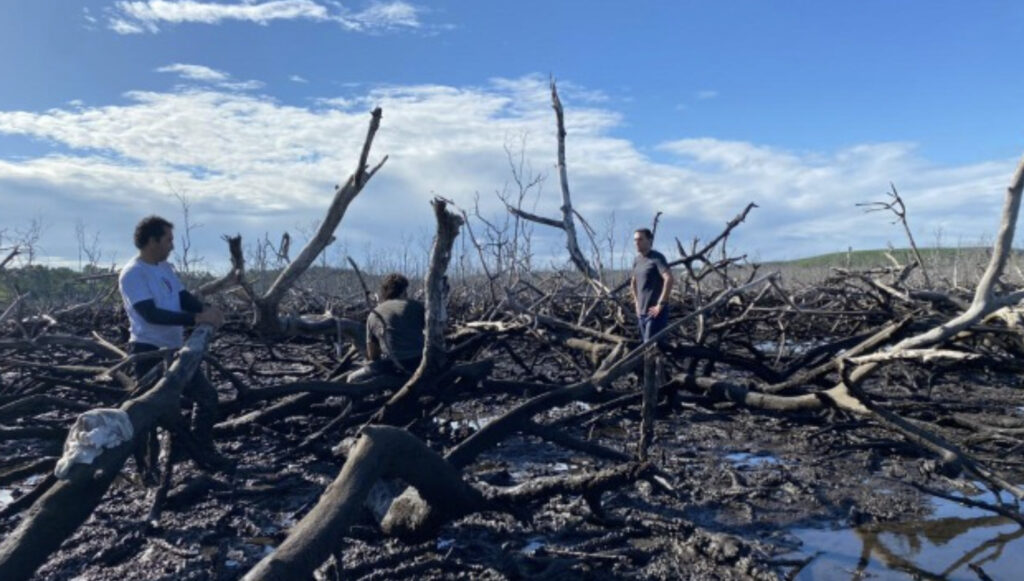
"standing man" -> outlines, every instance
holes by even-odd
[[[634,232],[633,238],[638,253],[634,262],[630,286],[637,316],[642,340],[646,341],[666,327],[668,319],[668,311],[667,306],[674,280],[666,259],[661,253],[653,249],[653,234],[650,229],[642,228]]]
[[[167,259],[173,249],[173,224],[158,216],[149,216],[139,222],[134,233],[134,243],[139,253],[123,267],[119,277],[119,288],[130,323],[130,354],[136,354],[166,349],[180,349],[184,343],[184,329],[185,325],[208,324],[218,326],[223,323],[223,314],[216,307],[204,307],[201,301],[185,289]],[[212,446],[213,426],[217,418],[217,394],[215,388],[198,369],[183,392],[194,401],[191,430],[201,443]],[[135,376],[137,381],[160,362],[159,358],[135,362]]]
[[[367,357],[370,363],[349,376],[348,382],[361,382],[382,376],[405,377],[411,376],[419,365],[424,347],[425,309],[422,303],[407,298],[408,279],[401,274],[391,273],[384,277],[378,293],[379,303],[369,314],[366,326]]]

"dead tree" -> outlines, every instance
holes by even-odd
[[[892,198],[892,202],[868,202],[855,204],[867,208],[864,212],[869,212],[887,210],[891,211],[896,217],[896,221],[900,222],[908,239],[912,251],[923,275],[926,287],[931,287],[931,283],[929,277],[927,269],[908,224],[906,206],[897,191],[894,184],[890,183],[891,191],[887,194]]]
[[[317,257],[334,240],[334,233],[341,221],[349,205],[362,190],[366,184],[387,160],[387,155],[376,165],[371,168],[367,165],[370,151],[374,137],[379,127],[382,112],[379,107],[373,110],[368,130],[355,171],[344,184],[335,188],[335,195],[327,212],[316,232],[303,248],[297,257],[288,264],[265,293],[260,296],[253,295],[249,296],[254,305],[254,314],[253,327],[261,333],[270,336],[282,334],[290,325],[279,316],[280,305],[286,294],[299,278],[312,264]]]
[[[1,250],[8,250],[6,255],[0,262],[0,271],[4,270],[9,263],[16,257],[21,253],[21,249],[19,245],[15,245],[9,249],[0,249]]]
[[[841,380],[834,386],[823,391],[791,396],[782,396],[756,392],[728,382],[709,380],[700,382],[708,393],[755,408],[789,411],[815,409],[832,406],[857,415],[871,418],[887,429],[900,434],[911,444],[939,457],[946,472],[954,474],[965,472],[997,489],[1006,491],[1019,499],[1024,499],[1024,491],[976,460],[965,450],[932,431],[874,403],[862,387],[863,383],[885,364],[907,357],[944,356],[936,347],[983,321],[989,315],[1016,304],[1024,298],[1024,290],[998,296],[995,290],[1010,254],[1024,186],[1024,159],[1022,159],[1006,191],[1000,226],[989,264],[975,290],[974,297],[968,309],[943,323],[900,341],[878,356],[850,358],[849,354],[836,359],[835,366],[841,371]],[[893,327],[881,330],[878,335],[891,336]],[[881,342],[873,338],[865,342],[877,346]],[[692,383],[692,380],[681,379],[681,384]]]
[[[996,295],[996,285],[1002,275],[1010,254],[1024,187],[1024,158],[1022,158],[1006,191],[999,231],[994,243],[991,259],[975,290],[973,301],[966,311],[943,324],[899,342],[888,351],[892,356],[907,350],[930,348],[981,322],[988,315],[1017,303],[1024,297],[1024,290],[1000,296]],[[943,462],[952,466],[955,471],[964,470],[992,485],[1011,493],[1019,499],[1024,499],[1024,492],[986,468],[977,464],[968,454],[938,436],[911,424],[893,413],[876,407],[868,401],[859,386],[881,366],[883,362],[873,361],[854,367],[836,389],[842,393],[844,387],[864,406],[871,410],[882,424],[901,433],[911,441],[939,455]]]
[[[221,278],[202,285],[197,291],[198,297],[203,297],[213,295],[235,286],[243,286],[251,296],[252,291],[245,279],[245,264],[240,234],[233,237],[224,236],[223,238],[228,244],[231,263],[231,270]]]
[[[564,113],[553,78],[550,83],[552,106],[556,114],[558,151],[556,156],[562,195],[561,220],[551,219],[527,212],[517,207],[506,203],[506,207],[509,212],[523,219],[563,230],[566,236],[566,243],[570,258],[575,267],[589,280],[600,284],[599,275],[597,271],[584,256],[579,246],[574,219],[575,211],[572,205],[568,181],[565,157],[565,141],[566,133],[564,125]]]
[[[463,221],[461,217],[447,210],[447,202],[441,198],[436,198],[431,202],[437,222],[437,231],[431,251],[430,265],[426,281],[426,313],[424,351],[419,367],[408,381],[387,403],[373,419],[377,423],[396,425],[405,422],[415,411],[416,399],[422,391],[432,389],[446,364],[446,355],[444,331],[448,320],[447,307],[447,283],[446,272],[451,259],[452,248]]]

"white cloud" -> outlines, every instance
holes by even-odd
[[[183,79],[210,83],[225,89],[239,91],[255,90],[263,87],[264,83],[256,80],[240,81],[233,81],[230,74],[201,65],[176,63],[155,69],[158,72],[175,73]]]
[[[416,28],[420,27],[417,9],[410,4],[400,1],[374,2],[364,10],[338,18],[343,26],[357,30],[382,30],[400,28]]]
[[[308,19],[313,20],[326,20],[328,16],[327,8],[311,0],[272,0],[264,2],[247,2],[230,4],[184,0],[146,0],[144,1],[118,1],[114,6],[117,13],[141,23],[149,23],[153,25],[160,23],[195,23],[216,24],[226,20],[236,20],[266,24],[274,20]]]
[[[228,74],[205,66],[199,65],[185,64],[177,63],[156,69],[157,72],[162,72],[175,73],[186,79],[215,82],[218,81],[225,81],[229,78]]]
[[[706,90],[701,90],[696,93],[696,98],[699,100],[706,100],[715,98],[719,95],[718,91],[714,90],[704,89]]]
[[[266,85],[262,81],[254,80],[248,80],[246,81],[236,81],[219,83],[218,86],[230,90],[245,91],[256,90],[264,87]]]
[[[241,231],[249,239],[264,232],[278,233],[321,216],[333,188],[351,173],[366,131],[369,110],[380,104],[384,117],[370,161],[389,155],[390,160],[352,205],[337,235],[385,253],[398,243],[401,233],[430,232],[433,224],[427,203],[436,192],[470,208],[478,191],[484,212],[500,211],[494,193],[511,182],[504,146],[526,136],[525,153],[532,167],[548,176],[535,211],[557,217],[560,200],[555,169],[554,121],[546,78],[530,76],[518,79],[496,79],[480,88],[431,85],[354,88],[348,94],[326,96],[307,107],[280,104],[270,97],[228,91],[209,85],[158,92],[128,92],[125,105],[77,106],[40,112],[0,110],[0,135],[22,136],[54,145],[53,153],[27,159],[0,159],[0,191],[5,191],[4,223],[16,223],[36,212],[72,223],[69,207],[87,208],[103,231],[128,232],[136,217],[152,212],[177,213],[168,193],[173,189],[188,192],[209,239],[199,250],[208,257],[224,256],[220,233]],[[562,94],[566,109],[568,172],[575,203],[593,224],[600,226],[613,210],[624,237],[635,224],[648,224],[655,211],[663,211],[664,251],[671,249],[671,236],[710,238],[751,200],[760,206],[731,237],[732,248],[770,258],[788,258],[837,250],[902,244],[902,231],[884,216],[863,213],[854,203],[883,199],[891,179],[908,204],[911,225],[922,244],[941,227],[948,242],[996,232],[1002,192],[1014,159],[948,167],[927,161],[908,143],[863,144],[836,151],[790,151],[769,145],[705,138],[685,138],[663,143],[655,160],[639,145],[612,135],[625,121],[619,112],[589,104],[567,88]],[[216,78],[225,73],[197,65],[176,65],[171,72]],[[537,231],[560,257],[558,233],[538,227]],[[60,256],[59,242],[48,253]],[[72,228],[52,228],[53,236]]]
[[[147,32],[155,32],[159,30],[154,27],[144,27],[140,24],[133,23],[121,18],[111,18],[108,23],[108,27],[115,32],[122,35],[135,34],[141,34]]]
[[[297,83],[301,83],[303,84],[308,83],[308,80],[303,77],[299,75],[291,75],[289,78],[290,81]]]
[[[161,24],[219,24],[226,21],[249,22],[264,25],[281,20],[303,20],[315,22],[334,22],[349,30],[367,32],[401,29],[419,29],[422,25],[419,18],[420,9],[410,4],[399,0],[388,2],[373,2],[360,11],[349,10],[336,3],[333,12],[326,4],[310,0],[286,0],[248,1],[233,3],[220,3],[191,0],[123,0],[115,3],[108,12],[108,27],[120,34],[157,33]]]

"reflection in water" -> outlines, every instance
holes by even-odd
[[[865,525],[857,528],[831,531],[807,529],[793,531],[804,543],[801,553],[819,555],[797,576],[798,580],[883,578],[950,579],[979,580],[979,575],[970,569],[969,565],[981,566],[988,575],[995,579],[1024,579],[1024,529],[1011,520],[976,509],[964,507],[950,501],[938,500],[936,516],[929,520]]]

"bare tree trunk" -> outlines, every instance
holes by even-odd
[[[223,277],[205,284],[197,289],[197,295],[201,298],[212,295],[236,286],[248,286],[244,279],[245,273],[245,266],[244,255],[242,249],[242,240],[240,234],[232,237],[224,236],[223,238],[228,244],[232,269]],[[251,293],[251,288],[246,291]]]
[[[649,351],[644,358],[642,413],[641,430],[636,456],[637,460],[642,462],[648,460],[648,451],[654,435],[655,412],[657,403],[658,383],[656,358],[659,354]]]
[[[432,246],[430,264],[426,282],[426,313],[424,351],[419,367],[402,389],[395,393],[374,417],[374,422],[395,425],[403,423],[414,415],[417,396],[434,385],[446,364],[446,354],[444,333],[447,322],[447,282],[446,273],[451,257],[452,248],[464,219],[446,209],[446,201],[440,198],[431,201],[437,222],[437,233]]]
[[[255,316],[253,324],[254,328],[263,333],[272,335],[281,333],[283,326],[278,316],[279,306],[286,293],[309,267],[317,257],[333,240],[333,234],[343,218],[348,206],[361,191],[365,185],[386,161],[386,156],[373,168],[368,169],[367,160],[374,137],[380,123],[382,112],[379,107],[373,110],[370,124],[357,167],[344,185],[336,188],[334,197],[325,217],[317,231],[295,259],[288,264],[268,290],[260,297],[255,298]]]
[[[558,96],[555,81],[550,82],[552,105],[556,115],[558,148],[557,155],[557,163],[562,195],[561,220],[556,220],[535,215],[506,204],[507,210],[516,216],[529,221],[561,229],[565,232],[567,248],[571,260],[575,266],[587,279],[596,283],[600,283],[598,273],[585,258],[579,246],[575,226],[574,215],[568,182],[565,154],[565,142],[566,132],[564,126],[564,115],[562,106]]]
[[[579,248],[573,216],[573,211],[569,189],[565,156],[565,141],[566,133],[564,125],[564,113],[553,78],[550,83],[552,103],[556,116],[557,124],[557,140],[558,146],[557,163],[563,203],[560,209],[563,215],[562,222],[567,238],[567,248],[574,264],[586,277],[592,280],[597,280],[597,273],[585,258]]]

